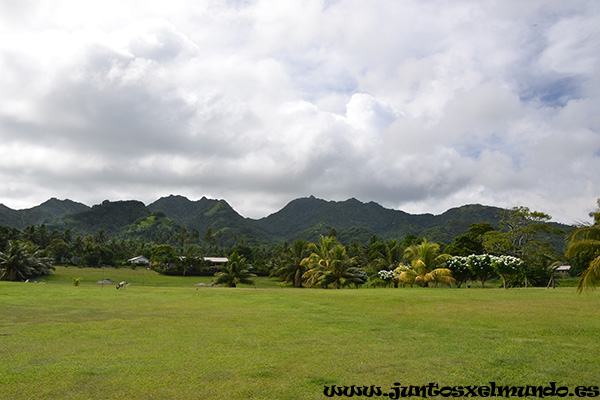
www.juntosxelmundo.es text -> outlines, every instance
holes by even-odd
[[[557,386],[557,382],[550,382],[546,385],[535,386],[531,385],[523,386],[498,385],[494,382],[489,382],[489,385],[444,386],[431,382],[426,385],[403,385],[397,382],[387,389],[376,385],[364,386],[357,385],[345,386],[325,386],[323,393],[326,397],[381,397],[392,399],[415,397],[425,398],[444,397],[462,398],[467,397],[499,397],[508,398],[537,397],[541,398],[550,397],[600,397],[600,386],[577,386],[572,390],[565,386]]]

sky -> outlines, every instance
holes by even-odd
[[[409,212],[439,214],[451,208],[474,203],[508,208],[522,206],[550,214],[554,221],[569,223],[587,222],[600,194],[600,1],[594,0],[463,1],[459,0],[182,0],[158,1],[0,0],[0,203],[14,209],[31,208],[53,197],[94,205],[106,200],[139,200],[147,204],[170,194],[225,200],[244,217],[261,218],[279,210],[295,198],[311,196],[339,202],[351,198]]]

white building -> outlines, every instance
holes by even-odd
[[[147,264],[151,261],[150,260],[143,256],[138,256],[130,259],[128,259],[129,264],[130,263],[141,264]]]

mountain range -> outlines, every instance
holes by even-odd
[[[148,205],[136,200],[120,201],[105,201],[92,207],[70,200],[51,199],[31,209],[14,210],[0,204],[0,225],[22,229],[31,225],[45,224],[48,229],[69,229],[76,235],[96,234],[102,228],[108,236],[166,241],[184,231],[204,238],[211,233],[219,244],[225,246],[241,243],[252,246],[274,244],[301,239],[316,241],[320,235],[328,235],[334,228],[341,243],[348,244],[354,241],[364,243],[374,234],[386,239],[401,239],[407,235],[423,236],[432,241],[449,244],[458,235],[466,232],[472,223],[489,222],[493,227],[498,228],[503,208],[474,204],[453,208],[439,215],[423,214],[414,215],[398,210],[388,209],[374,202],[364,203],[353,198],[343,201],[328,201],[312,196],[293,200],[280,210],[266,217],[259,219],[245,218],[238,213],[224,200],[209,199],[204,197],[195,202],[177,194],[159,199]],[[570,231],[571,226],[553,223],[555,227]]]

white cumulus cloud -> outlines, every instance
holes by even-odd
[[[0,4],[0,202],[12,208],[32,207],[52,196],[94,204],[107,199],[139,199],[147,203],[174,192],[196,200],[203,196],[226,199],[241,215],[258,218],[278,210],[295,197],[312,195],[338,201],[353,197],[412,212],[439,212],[471,202],[507,207],[522,205],[548,213],[566,223],[585,220],[600,194],[600,118],[597,112],[600,89],[600,4],[593,0],[516,2],[340,0],[245,1],[187,0],[137,2],[128,0],[96,2],[26,0]]]

